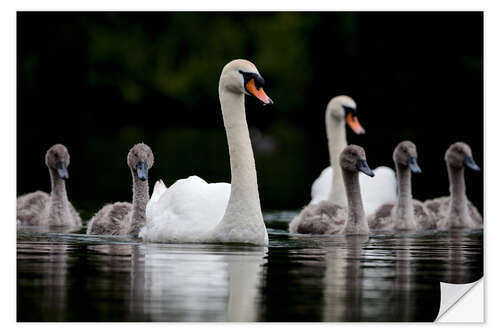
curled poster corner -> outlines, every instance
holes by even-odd
[[[435,322],[483,322],[483,279],[467,284],[452,284],[440,282],[441,299],[439,312]]]

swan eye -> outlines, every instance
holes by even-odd
[[[244,85],[246,86],[247,83],[252,79],[254,79],[254,82],[255,86],[257,89],[258,90],[264,86],[265,82],[263,78],[259,75],[255,73],[251,72],[245,72],[241,70],[239,70],[239,73],[241,73],[244,79]]]
[[[342,105],[342,106],[344,109],[344,111],[346,115],[350,113],[351,114],[354,116],[358,116],[357,115],[356,109],[348,106]]]

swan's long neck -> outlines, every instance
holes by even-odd
[[[244,103],[244,95],[240,94],[227,93],[222,95],[222,105],[224,124],[226,131],[230,157],[231,175],[231,194],[228,209],[236,202],[248,201],[249,206],[260,211],[260,205],[255,164],[246,118]]]
[[[339,157],[344,148],[347,146],[346,138],[345,121],[333,117],[326,111],[326,126],[327,132],[330,161],[333,173],[331,187],[329,197],[329,201],[342,206],[346,206],[347,202],[342,175],[342,171],[339,162]]]
[[[72,223],[69,204],[65,185],[65,181],[58,176],[58,172],[50,167],[49,170],[51,182],[51,190],[49,210],[48,217],[49,225],[66,225]]]
[[[267,245],[267,233],[263,220],[260,204],[255,163],[246,118],[244,103],[244,95],[231,92],[221,88],[219,92],[230,157],[231,175],[231,191],[229,201],[223,218],[216,228],[216,233],[219,240],[227,242],[248,242],[252,243],[259,242],[263,245]],[[261,242],[265,238],[265,244]]]
[[[395,215],[396,221],[396,228],[401,229],[415,229],[416,227],[414,216],[414,212],[412,195],[411,176],[411,171],[409,167],[405,166],[395,163],[396,167],[398,182],[397,184],[398,188],[398,200],[396,206]]]
[[[468,211],[467,204],[468,201],[466,196],[465,187],[464,172],[464,168],[455,168],[449,165],[447,165],[449,181],[450,185],[450,191],[451,197],[450,210],[448,216],[448,220],[452,227],[464,227],[472,223],[470,220],[470,215]]]
[[[358,172],[353,172],[345,170],[342,170],[345,185],[345,189],[347,196],[347,218],[345,228],[345,234],[367,234],[369,230],[365,214],[361,197],[359,180],[359,176]]]
[[[136,172],[132,169],[131,169],[133,180],[133,195],[132,208],[130,228],[128,234],[132,236],[137,236],[141,228],[145,225],[146,221],[146,206],[149,200],[149,186],[147,180],[143,181],[139,179]]]

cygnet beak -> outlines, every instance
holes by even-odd
[[[67,169],[66,167],[66,163],[62,161],[58,161],[57,163],[56,161],[56,169],[60,178],[65,180],[69,178],[69,174]]]
[[[473,156],[466,156],[464,160],[464,165],[473,170],[479,171],[480,169],[478,165],[475,162],[472,157]]]
[[[412,172],[415,173],[420,173],[422,172],[419,166],[415,157],[411,156],[408,159],[408,165]]]
[[[366,160],[360,158],[359,160],[358,158],[356,165],[358,170],[363,173],[371,177],[374,177],[375,174],[373,172],[369,167]]]
[[[136,166],[136,170],[138,177],[141,181],[146,181],[148,178],[148,172],[147,163],[148,162],[140,160],[142,161],[137,162]]]

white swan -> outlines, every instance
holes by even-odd
[[[219,83],[219,95],[229,148],[231,171],[231,184],[223,183],[209,184],[197,176],[179,180],[168,189],[159,181],[155,186],[154,191],[146,209],[146,224],[139,234],[145,241],[158,242],[232,243],[245,243],[259,245],[268,245],[268,237],[261,210],[255,165],[246,118],[244,102],[244,94],[253,95],[265,104],[272,104],[272,100],[266,95],[262,87],[264,82],[257,69],[251,62],[244,60],[233,60],[223,68]]]
[[[342,206],[346,206],[346,195],[344,189],[340,167],[338,163],[339,156],[343,149],[347,146],[346,137],[345,124],[347,123],[356,134],[362,134],[365,132],[358,120],[356,112],[356,103],[348,96],[343,95],[334,97],[328,104],[325,115],[326,128],[331,166],[324,169],[319,176],[313,183],[311,190],[311,199],[310,204],[315,204],[324,200],[328,200]],[[367,216],[372,213],[380,206],[385,203],[396,201],[397,197],[397,190],[396,176],[394,170],[388,167],[383,166],[373,169],[375,177],[371,178],[365,175],[360,175],[361,194]]]

